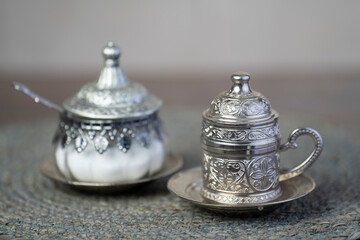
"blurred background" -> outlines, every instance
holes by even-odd
[[[199,116],[219,92],[229,89],[231,85],[230,76],[233,71],[246,71],[251,73],[251,86],[265,95],[280,114],[296,115],[302,118],[314,118],[356,129],[360,118],[359,96],[360,84],[360,1],[337,1],[331,0],[307,1],[167,1],[163,0],[143,1],[134,0],[124,1],[9,1],[2,0],[0,6],[0,124],[33,120],[57,114],[37,105],[21,94],[12,90],[11,81],[23,82],[35,91],[59,104],[66,98],[76,93],[83,84],[97,79],[102,66],[101,50],[109,40],[116,42],[122,51],[121,64],[129,78],[142,83],[165,102],[164,110],[173,107],[199,110]]]
[[[174,239],[180,231],[188,237],[192,232],[213,238],[217,230],[223,236],[236,228],[243,238],[251,234],[250,227],[265,239],[274,234],[280,238],[288,236],[299,238],[343,239],[359,232],[360,104],[360,1],[350,0],[216,0],[60,0],[0,0],[0,239],[28,239],[51,238],[53,231],[64,238],[76,232],[80,238],[91,238],[91,231],[108,236],[113,233],[102,226],[109,225],[115,232],[129,238],[141,230],[150,237],[160,223],[169,230],[159,235],[160,240],[169,231]],[[35,103],[23,94],[12,89],[12,81],[21,82],[40,95],[60,105],[67,98],[77,93],[83,84],[97,80],[103,65],[102,48],[112,40],[123,50],[120,62],[129,79],[142,83],[149,91],[163,100],[164,104],[160,114],[168,134],[169,150],[184,157],[186,168],[200,165],[201,156],[200,139],[202,113],[219,93],[231,89],[230,75],[237,70],[251,73],[250,86],[264,94],[280,115],[280,127],[284,142],[291,131],[298,127],[313,127],[323,136],[325,148],[318,162],[308,171],[318,184],[317,190],[311,196],[279,210],[265,217],[245,219],[218,218],[181,205],[166,196],[165,177],[139,195],[106,197],[100,198],[55,190],[39,173],[40,162],[52,155],[51,139],[58,123],[58,113]],[[306,154],[312,150],[312,141],[300,138],[298,151],[288,151],[281,155],[281,167],[290,168],[301,162]],[[98,217],[99,213],[104,213],[104,222]]]

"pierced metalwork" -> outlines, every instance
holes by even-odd
[[[133,142],[138,141],[140,145],[146,148],[151,144],[151,139],[156,138],[162,141],[163,138],[160,120],[158,118],[156,113],[145,118],[129,120],[107,121],[101,121],[78,119],[72,117],[70,118],[65,115],[62,115],[59,126],[54,138],[54,143],[61,139],[61,143],[64,148],[67,145],[73,145],[77,152],[82,152],[88,147],[93,147],[101,154],[105,152],[110,146],[117,146],[118,149],[126,153],[130,149]]]

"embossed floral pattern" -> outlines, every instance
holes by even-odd
[[[239,114],[240,110],[241,112],[241,107],[240,102],[239,102],[235,100],[226,100],[228,101],[224,101],[220,106],[220,112],[227,115],[232,115]]]
[[[246,116],[251,116],[265,114],[269,112],[269,104],[262,99],[258,101],[249,100],[242,103],[242,110]]]
[[[232,204],[245,204],[260,203],[268,201],[270,201],[277,198],[281,193],[281,188],[277,188],[270,191],[265,194],[265,193],[260,196],[242,196],[230,194],[222,193],[221,194],[215,193],[203,188],[201,191],[201,195],[208,199],[218,202]]]
[[[223,159],[218,161],[211,161],[209,164],[210,176],[209,180],[211,181],[210,185],[212,189],[222,189],[228,191],[238,191],[242,188],[246,193],[248,190],[248,186],[244,185],[243,181],[243,177],[245,172],[245,167],[243,163],[239,162],[225,162]]]
[[[130,84],[121,88],[111,89],[98,89],[97,84],[95,83],[91,83],[84,86],[83,87],[78,94],[64,102],[64,107],[67,111],[77,115],[89,118],[108,119],[131,117],[136,117],[153,113],[159,109],[162,104],[160,100],[154,96],[148,94],[146,90],[141,84],[135,83]]]
[[[215,190],[226,191],[240,193],[253,193],[266,191],[273,187],[277,187],[278,177],[278,162],[279,160],[275,153],[268,154],[264,156],[234,160],[227,159],[218,157],[214,157],[204,152],[203,157],[203,168],[204,172],[203,179],[205,186],[210,189]]]
[[[244,141],[252,141],[261,140],[277,136],[279,133],[278,123],[270,127],[266,127],[258,129],[253,129],[239,130],[228,128],[221,128],[211,125],[204,121],[203,120],[202,130],[204,135],[209,138],[213,139],[218,140],[237,141],[235,142]]]
[[[262,157],[264,158],[259,158],[254,160],[250,165],[249,170],[249,180],[251,185],[258,191],[265,191],[269,189],[278,182],[278,176],[277,171],[278,173],[277,165],[273,158],[269,157]]]
[[[258,98],[242,101],[235,99],[222,99],[221,97],[217,97],[212,101],[211,105],[210,110],[212,114],[219,114],[227,116],[246,117],[252,116],[270,114],[270,105],[266,99],[262,98]]]

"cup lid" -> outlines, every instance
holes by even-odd
[[[250,75],[245,72],[235,72],[231,77],[233,84],[232,88],[229,91],[225,91],[221,93],[212,101],[210,106],[203,114],[204,119],[209,120],[215,123],[235,125],[244,124],[248,125],[251,124],[262,124],[273,121],[277,116],[277,112],[271,108],[269,101],[260,93],[252,90],[249,85]]]
[[[160,109],[162,105],[162,101],[155,96],[148,93],[144,86],[136,82],[132,82],[128,79],[119,65],[119,58],[121,54],[120,50],[113,42],[109,42],[103,50],[104,62],[104,66],[99,77],[98,81],[84,85],[76,95],[64,101],[63,106],[66,111],[79,117],[94,119],[119,119],[144,117],[153,113]]]

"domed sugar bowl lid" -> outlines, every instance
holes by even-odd
[[[269,102],[262,94],[251,89],[249,84],[250,76],[247,72],[237,72],[232,75],[231,78],[233,85],[230,90],[220,93],[211,103],[210,107],[203,112],[203,119],[209,121],[215,124],[224,124],[240,126],[245,126],[260,125],[273,122],[278,116],[277,112],[273,109],[271,107]]]
[[[128,79],[119,65],[119,58],[121,54],[120,50],[113,42],[109,42],[103,50],[103,55],[105,59],[105,62],[98,81],[84,85],[76,95],[64,101],[63,105],[65,110],[69,113],[79,117],[91,119],[106,120],[132,118],[137,118],[149,115],[159,110],[162,105],[162,101],[155,96],[148,93],[144,86],[138,83],[132,82]]]

